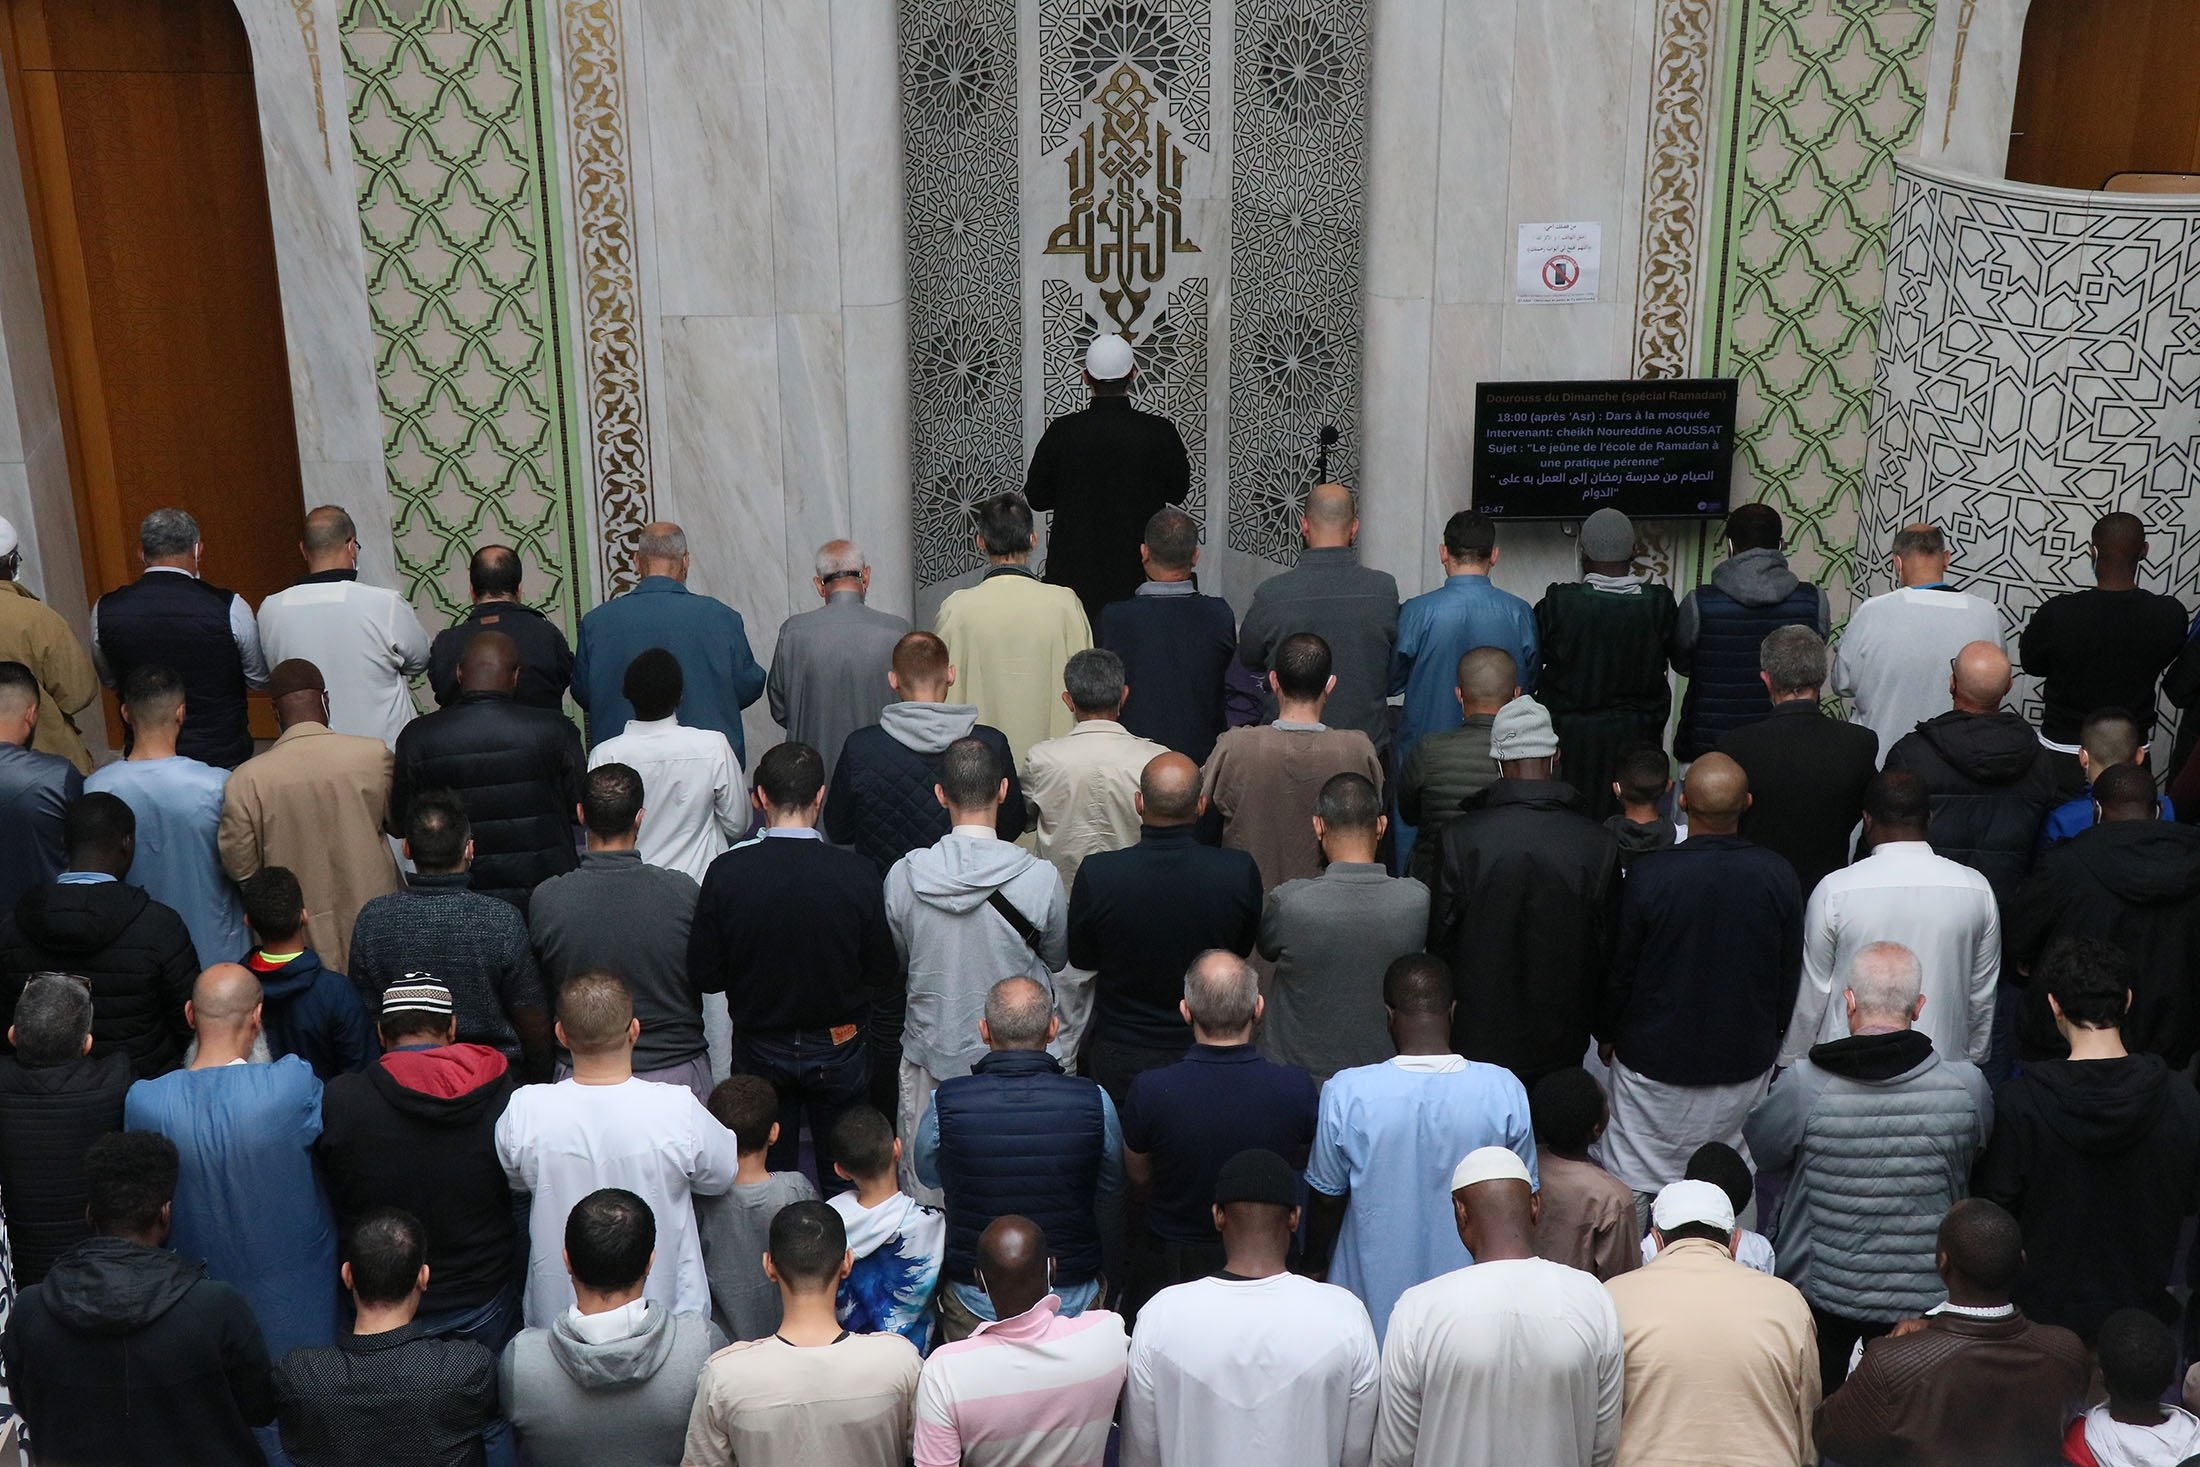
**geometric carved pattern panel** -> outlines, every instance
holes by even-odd
[[[1209,145],[1211,70],[1210,0],[1041,0],[1039,20],[1041,153],[1052,154],[1069,139],[1096,84],[1127,61],[1146,73],[1169,100],[1191,146],[1204,151]]]
[[[1018,168],[1017,14],[1014,0],[900,0],[900,41],[911,362],[911,428],[916,584],[938,585],[983,563],[972,541],[974,505],[1001,491],[1021,489],[1024,467]]]
[[[1734,501],[1768,501],[1781,511],[1797,573],[1837,587],[1850,583],[1856,566],[1856,533],[1895,156],[1913,146],[1922,120],[1932,6],[1898,0],[1733,0],[1730,48],[1737,84],[1721,146],[1723,228],[1709,290],[1708,370],[1740,379],[1741,418]]]
[[[1637,268],[1637,315],[1632,374],[1645,379],[1687,376],[1692,366],[1709,131],[1714,42],[1714,0],[1660,0],[1652,56],[1652,85],[1644,177],[1643,236]]]
[[[2147,525],[2151,552],[2145,583],[2192,603],[2200,600],[2200,518],[2193,502],[2200,458],[2200,206],[2166,199],[2123,208],[2106,199],[1962,178],[1906,166],[1896,184],[1887,297],[1880,318],[1866,509],[1858,529],[1858,552],[1871,571],[1860,590],[1885,590],[1882,549],[1901,525],[1924,518],[1941,526],[1956,547],[1960,578],[1999,604],[2013,633],[2046,596],[2092,583],[2085,552],[2093,520],[2112,509],[2136,513]]]
[[[1296,559],[1298,509],[1315,478],[1319,430],[1333,423],[1343,435],[1328,464],[1330,478],[1350,482],[1357,477],[1369,55],[1368,0],[1236,0],[1232,89],[1229,533],[1231,548],[1282,563]]]
[[[576,455],[558,291],[554,167],[546,152],[544,23],[531,0],[347,0],[342,13],[343,47],[393,519],[401,589],[424,612],[452,616],[467,603],[466,566],[475,545],[501,540],[523,555],[530,601],[570,622],[586,589],[575,514]]]

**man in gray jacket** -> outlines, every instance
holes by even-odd
[[[1762,1173],[1788,1178],[1774,1238],[1780,1275],[1804,1293],[1816,1322],[1823,1389],[1830,1395],[1847,1376],[1854,1348],[1942,1301],[1946,1291],[1935,1269],[1936,1231],[1950,1208],[1968,1195],[1968,1179],[1993,1125],[1992,1093],[1975,1065],[1936,1053],[1928,1036],[1912,1027],[1924,1006],[1919,959],[1899,943],[1879,942],[1860,948],[1845,974],[1849,1037],[1819,1043],[1776,1084],[1747,1120],[1744,1135]]]
[[[1088,1009],[1090,979],[1054,978],[1067,964],[1067,901],[1055,867],[996,834],[996,822],[1009,788],[990,743],[968,735],[951,743],[941,756],[935,796],[951,817],[949,835],[896,861],[886,880],[885,902],[897,949],[907,972],[907,1010],[899,1075],[898,1134],[913,1138],[940,1081],[967,1074],[987,1052],[978,1027],[988,992],[1002,978],[1026,975],[1053,993],[1062,1030],[1051,1050],[1067,1064],[1076,1054],[1076,1034]],[[904,1157],[903,1188],[928,1205],[938,1205],[938,1193],[916,1187],[911,1161]]]
[[[851,541],[838,538],[819,548],[812,585],[824,604],[790,617],[780,629],[766,684],[771,715],[787,732],[788,740],[816,748],[824,760],[828,786],[842,746],[850,733],[879,721],[881,711],[894,697],[887,678],[896,643],[911,628],[905,619],[867,606],[872,571],[861,549]]]
[[[656,1223],[648,1203],[632,1192],[608,1187],[584,1197],[568,1215],[563,1246],[577,1301],[546,1328],[524,1330],[506,1345],[499,1366],[499,1396],[533,1467],[590,1467],[614,1461],[638,1467],[678,1467],[699,1378],[708,1356],[728,1342],[705,1316],[691,1313],[673,1314],[643,1296],[656,1241]]]

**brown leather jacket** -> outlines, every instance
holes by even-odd
[[[1987,1320],[1945,1313],[1930,1318],[1922,1331],[1872,1342],[1849,1380],[1822,1404],[1815,1418],[1816,1443],[1825,1456],[1847,1467],[2048,1467],[2061,1461],[2060,1441],[2067,1421],[2084,1406],[2090,1370],[2087,1349],[2072,1331],[2036,1324],[2015,1311],[2008,1318]]]

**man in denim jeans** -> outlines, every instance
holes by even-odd
[[[733,1027],[733,1071],[770,1080],[780,1097],[781,1130],[766,1159],[771,1171],[792,1170],[798,1162],[800,1125],[809,1125],[821,1195],[847,1187],[834,1173],[829,1135],[839,1112],[869,1095],[870,1063],[865,1030],[874,996],[899,984],[899,965],[875,867],[867,858],[824,842],[816,828],[824,798],[824,765],[818,750],[790,741],[765,752],[754,770],[752,795],[765,819],[763,834],[718,856],[706,874],[690,937],[687,969],[700,992],[724,994]]]

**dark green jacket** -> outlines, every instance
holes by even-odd
[[[1488,754],[1494,714],[1468,716],[1462,728],[1431,735],[1417,742],[1401,774],[1399,784],[1399,814],[1404,823],[1417,827],[1418,834],[1408,873],[1433,888],[1441,858],[1440,832],[1459,813],[1464,803],[1496,781],[1499,772]]]

